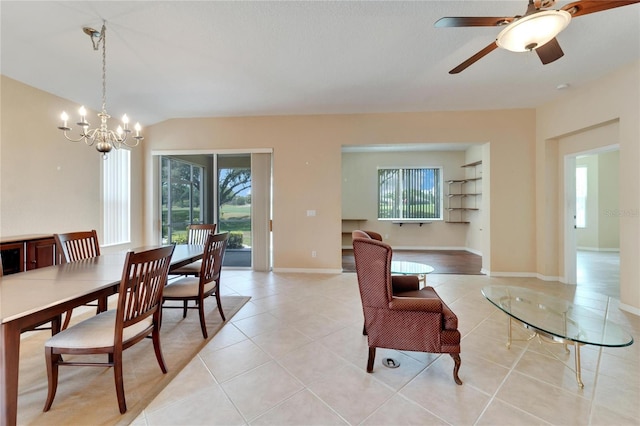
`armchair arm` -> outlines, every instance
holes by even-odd
[[[389,304],[389,308],[392,310],[417,311],[421,311],[438,313],[442,313],[442,301],[437,298],[425,298],[403,297],[393,297]]]
[[[415,291],[419,290],[419,280],[417,276],[413,275],[393,275],[391,277],[392,289],[394,294],[397,293],[409,291]]]

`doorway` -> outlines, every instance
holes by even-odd
[[[617,146],[611,146],[593,151],[569,156],[565,162],[567,173],[566,191],[568,200],[565,228],[567,232],[565,240],[566,248],[566,268],[568,282],[612,297],[620,298],[619,279],[620,270],[619,263],[619,219],[617,214],[619,203],[619,152]]]

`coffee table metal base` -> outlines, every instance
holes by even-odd
[[[584,388],[584,385],[581,379],[581,371],[580,348],[584,344],[570,340],[561,338],[557,336],[549,334],[530,325],[519,321],[508,315],[509,320],[508,327],[508,340],[506,344],[507,348],[510,349],[512,341],[517,339],[512,339],[512,327],[514,323],[533,333],[525,341],[529,341],[537,337],[539,344],[543,345],[543,343],[559,344],[563,344],[567,353],[569,353],[568,345],[574,346],[575,369],[571,369],[575,374],[577,383],[580,388]],[[565,363],[552,352],[542,346],[549,354],[559,361]]]

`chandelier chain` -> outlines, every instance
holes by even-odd
[[[102,42],[102,112],[106,114],[106,37],[105,35],[106,31],[106,27],[103,23],[100,38]]]

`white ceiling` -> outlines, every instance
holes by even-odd
[[[107,21],[107,111],[116,117],[124,113],[146,125],[177,117],[189,117],[462,110],[534,107],[564,94],[555,87],[568,82],[571,90],[640,58],[640,3],[576,18],[558,38],[566,56],[544,67],[535,53],[513,53],[498,49],[459,74],[451,76],[448,71],[495,40],[499,28],[434,28],[433,23],[442,16],[513,16],[525,13],[527,0],[480,1],[307,1],[291,2],[137,1],[0,1],[1,28],[1,74],[98,110],[101,104],[101,54],[92,50],[90,38],[81,31],[84,25],[100,30],[103,19]],[[554,9],[569,2],[559,0]]]

